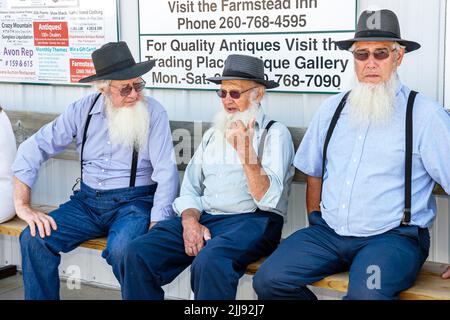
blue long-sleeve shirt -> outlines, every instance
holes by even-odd
[[[347,106],[343,110],[328,146],[326,168],[324,177],[321,207],[323,219],[341,236],[369,236],[383,233],[400,225],[405,204],[405,125],[407,101],[411,90],[401,84],[396,91],[395,111],[392,120],[385,125],[375,126],[369,125],[357,127],[350,123]],[[436,215],[436,203],[432,193],[435,181],[439,183],[448,194],[450,190],[450,115],[439,105],[418,93],[416,98],[413,113],[412,211],[411,224],[423,227],[429,227]],[[294,164],[299,170],[310,176],[322,177],[322,156],[324,142],[331,119],[344,94],[340,94],[331,97],[324,102],[313,119],[304,137],[295,157]]]
[[[173,216],[172,203],[179,191],[179,177],[175,160],[171,133],[167,113],[160,103],[153,98],[147,97],[148,107],[150,115],[150,124],[148,142],[139,152],[136,181],[135,185],[140,186],[158,183],[151,212],[151,221],[165,220]],[[50,123],[44,126],[32,136],[20,145],[17,155],[12,167],[14,175],[21,181],[31,187],[35,183],[40,166],[49,158],[63,151],[75,138],[78,153],[81,148],[84,127],[89,109],[98,93],[94,93],[69,105],[67,110]],[[132,157],[132,147],[128,148],[118,145],[114,145],[110,142],[103,96],[101,96],[90,113],[92,117],[89,126],[83,157],[83,182],[94,189],[104,190],[109,189],[124,188],[129,186]]]

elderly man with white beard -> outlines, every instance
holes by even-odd
[[[204,135],[201,143],[187,167],[179,196],[172,205],[179,218],[159,223],[147,234],[130,243],[124,262],[123,299],[164,299],[164,292],[161,287],[169,283],[191,263],[191,286],[196,300],[235,299],[239,279],[244,273],[249,264],[271,253],[279,243],[284,219],[287,212],[288,195],[294,172],[293,162],[294,150],[290,133],[283,124],[269,120],[260,107],[266,89],[275,88],[278,83],[264,80],[264,67],[262,59],[244,55],[230,55],[226,60],[222,76],[207,79],[222,86],[217,92],[222,101],[223,109],[217,116],[214,125]]]
[[[171,204],[179,192],[179,178],[174,156],[172,138],[167,113],[155,99],[142,95],[146,84],[140,76],[153,69],[154,61],[135,63],[126,42],[110,42],[93,52],[92,57],[96,71],[95,75],[80,80],[80,82],[94,82],[100,92],[88,96],[70,105],[67,110],[53,121],[42,128],[20,146],[13,167],[15,177],[14,196],[15,208],[19,217],[30,225],[20,235],[25,299],[59,299],[59,285],[58,266],[60,262],[60,252],[69,252],[85,241],[96,237],[107,236],[107,246],[102,255],[111,266],[118,281],[122,283],[121,272],[124,249],[131,240],[147,232],[157,222],[175,217]],[[69,201],[47,215],[30,207],[31,189],[37,178],[38,171],[42,163],[52,156],[64,150],[75,139],[80,158],[81,168],[80,188],[75,190]]]
[[[436,204],[432,193],[435,181],[450,193],[450,169],[448,161],[450,152],[450,117],[443,107],[401,84],[396,72],[406,53],[420,48],[418,43],[401,39],[398,19],[392,11],[382,10],[374,12],[366,11],[362,13],[354,40],[337,41],[338,47],[353,52],[357,83],[349,95],[343,93],[327,99],[320,108],[311,123],[295,157],[294,165],[307,175],[307,204],[309,227],[299,230],[286,239],[260,267],[254,278],[253,285],[260,299],[316,299],[307,286],[332,274],[349,270],[349,287],[345,299],[397,299],[400,292],[412,286],[422,265],[427,258],[430,244],[428,228],[436,215]]]

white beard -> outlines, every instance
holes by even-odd
[[[230,113],[227,112],[223,109],[217,113],[214,119],[214,128],[223,134],[225,138],[226,131],[230,126],[234,122],[240,120],[247,126],[251,119],[256,119],[260,112],[260,108],[256,102],[252,102],[248,109],[242,112]]]
[[[114,107],[111,99],[109,96],[105,96],[106,113],[108,121],[108,129],[110,138],[113,145],[119,145],[130,148],[135,147],[140,149],[147,144],[150,119],[147,103],[145,97],[138,101],[137,101],[135,105],[131,107]]]
[[[385,124],[391,120],[395,109],[396,92],[399,82],[397,74],[393,73],[389,80],[386,82],[378,84],[371,84],[358,82],[349,95],[348,102],[349,117],[352,124],[356,126],[371,124],[376,125]]]

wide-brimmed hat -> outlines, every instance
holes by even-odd
[[[92,58],[96,72],[96,74],[79,80],[80,83],[84,83],[99,80],[126,80],[138,77],[150,71],[155,66],[155,60],[151,60],[143,62],[136,63],[126,42],[122,41],[118,42],[110,42],[104,45],[92,53]]]
[[[401,38],[399,22],[395,13],[386,9],[375,11],[363,11],[359,19],[356,32],[354,38],[352,39],[340,41],[335,41],[338,47],[343,50],[347,50],[352,47],[354,42],[375,42],[390,41],[397,42],[401,45],[406,47],[404,51],[409,52],[419,49],[422,46],[417,42],[405,40]]]
[[[264,61],[256,57],[246,55],[232,54],[234,55],[229,55],[225,61],[224,68],[223,72],[221,77],[215,77],[207,78],[207,80],[217,84],[219,84],[224,80],[247,80],[254,81],[263,85],[268,89],[276,88],[280,85],[277,82],[269,80],[265,80],[264,71]]]

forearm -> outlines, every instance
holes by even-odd
[[[307,183],[306,198],[307,212],[310,213],[314,211],[320,211],[320,203],[322,183],[322,179],[310,176],[307,176]]]
[[[247,163],[243,164],[244,173],[245,173],[249,190],[253,198],[259,201],[264,197],[270,186],[270,181],[266,173],[258,160],[255,164]]]
[[[20,208],[26,207],[30,207],[31,201],[31,188],[27,185],[15,177],[13,178],[14,182],[14,203],[16,210]]]

